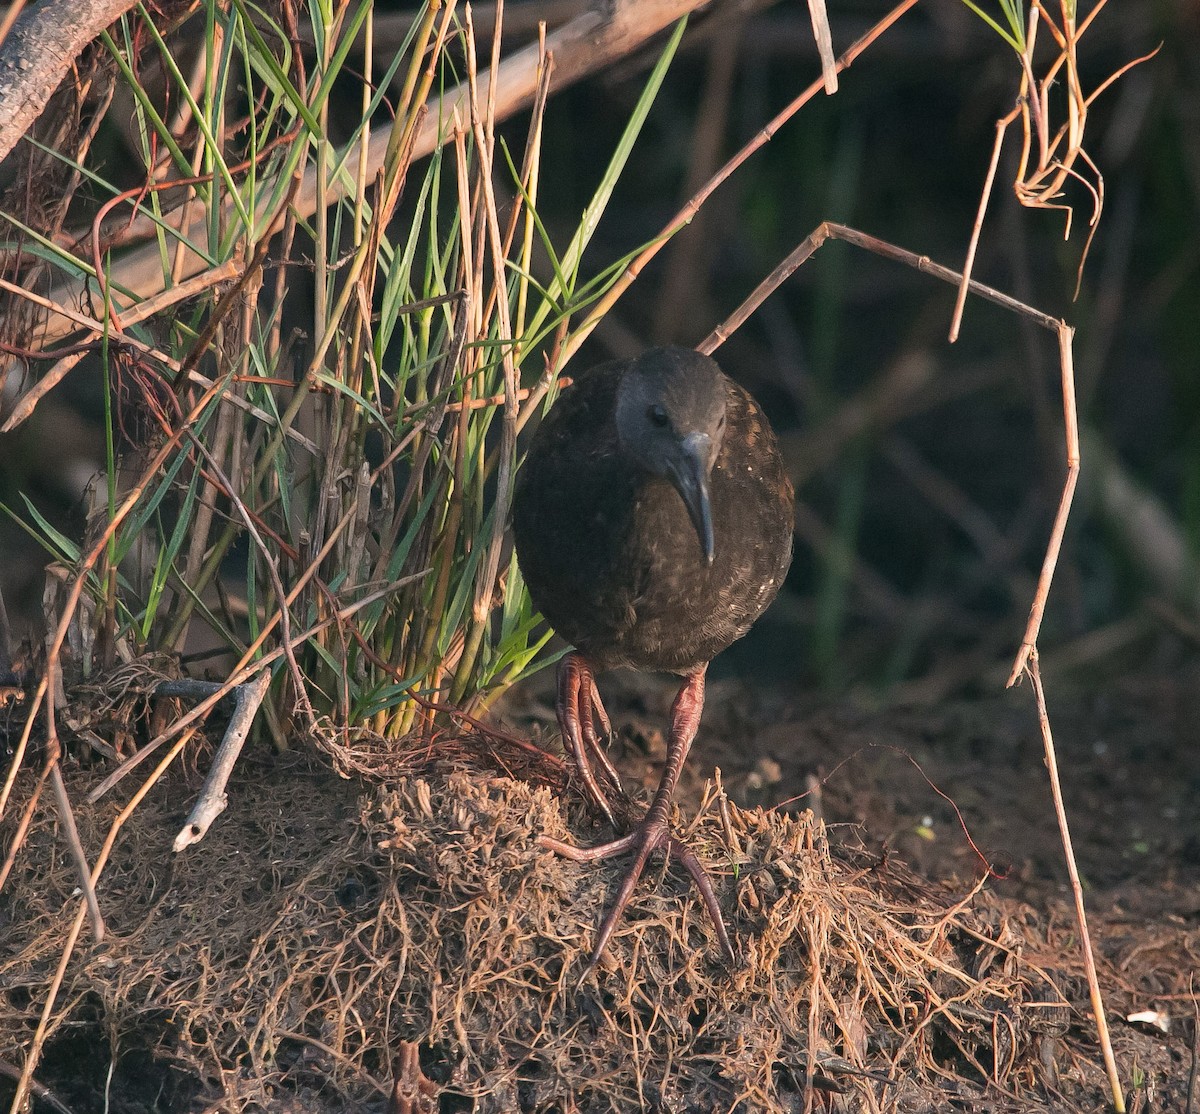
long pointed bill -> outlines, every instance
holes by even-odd
[[[698,535],[706,564],[711,565],[714,559],[715,545],[709,490],[711,440],[708,435],[701,433],[691,433],[681,443],[682,453],[681,467],[673,471],[674,484],[684,503]]]

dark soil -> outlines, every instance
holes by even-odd
[[[825,819],[834,840],[896,856],[926,879],[969,882],[991,867],[988,892],[1073,937],[1074,910],[1033,697],[1027,683],[993,697],[928,708],[865,709],[787,698],[778,687],[768,696],[736,679],[710,683],[705,718],[677,799],[694,804],[715,767],[730,798],[744,807],[812,808]],[[1103,988],[1110,1024],[1137,1031],[1158,1046],[1159,1077],[1147,1071],[1145,1088],[1126,1099],[1146,1110],[1200,1111],[1200,1081],[1195,1076],[1200,1007],[1200,716],[1200,665],[1193,663],[1163,672],[1123,676],[1096,693],[1047,694],[1060,776],[1095,949],[1121,976]],[[657,784],[664,747],[662,730],[676,683],[621,674],[601,682],[616,722],[625,724],[615,747],[618,768],[650,790]],[[532,719],[552,723],[552,687],[547,677],[521,712]],[[1156,1010],[1169,1035],[1124,1019]],[[1148,1068],[1141,1052],[1138,1064],[1122,1064],[1123,1079]]]
[[[531,790],[477,769],[466,782],[438,771],[461,764],[467,741],[423,758],[432,804],[411,779],[391,789],[336,777],[322,758],[248,751],[230,786],[230,806],[201,845],[176,858],[167,850],[200,776],[176,773],[134,814],[101,891],[113,936],[101,950],[82,940],[59,1005],[65,1020],[48,1042],[36,1076],[65,1107],[41,1098],[32,1109],[86,1112],[403,1110],[381,1088],[402,1070],[371,1047],[412,1048],[410,1085],[426,1078],[441,1098],[417,1100],[412,1111],[804,1110],[806,953],[784,952],[729,981],[695,898],[675,876],[648,871],[594,994],[579,994],[567,976],[585,953],[614,876],[534,852],[531,834],[563,823],[548,787],[561,780],[561,765],[530,763]],[[962,926],[949,955],[981,962],[971,932],[1006,939],[1014,998],[992,997],[991,1023],[936,1037],[891,1084],[838,1074],[837,1060],[812,1095],[820,1110],[1098,1111],[1109,1108],[1032,698],[1027,689],[926,710],[815,706],[726,679],[712,683],[704,722],[678,797],[689,819],[714,768],[732,803],[796,816],[802,837],[806,808],[824,818],[833,855],[826,872],[805,877],[799,911],[840,938],[838,895],[867,880],[853,908],[904,924],[886,900]],[[1200,670],[1115,681],[1104,695],[1050,695],[1059,761],[1112,1035],[1130,1111],[1195,1112],[1196,973],[1200,968]],[[14,1068],[43,1001],[44,975],[53,970],[75,903],[51,808],[42,807],[1,907],[4,1058]],[[619,734],[612,751],[630,787],[657,783],[672,681],[615,674],[600,681]],[[747,878],[724,873],[713,808],[689,836],[713,869],[742,946],[760,948],[772,930],[745,902]],[[770,1103],[729,1097],[751,1086],[763,1002],[770,1017],[795,1018],[797,1045],[777,1049]],[[512,697],[492,719],[556,747],[549,672]],[[632,1078],[606,1043],[624,986],[648,1004],[625,1018],[650,1042]],[[541,979],[555,991],[536,1029],[541,1056],[513,1066],[510,1090],[497,1074],[544,1002]],[[85,845],[95,849],[117,805],[78,806]],[[848,992],[846,955],[827,942],[823,969],[838,1003]],[[652,1054],[695,1030],[710,1043],[681,1043],[668,1086]],[[436,1001],[455,1018],[447,1041],[407,1045],[405,1034],[438,1029]],[[1071,1009],[1043,1001],[1020,972],[1044,972]],[[737,812],[734,827],[753,845],[771,819]],[[78,803],[99,773],[72,764],[67,781]],[[888,1049],[887,1028],[904,1020],[866,1017],[872,1047]],[[600,838],[572,796],[573,839]],[[743,1065],[716,1056],[741,1026]],[[750,872],[759,893],[773,886],[768,856]],[[727,998],[728,1020],[701,1003],[711,987]],[[988,864],[995,875],[975,898],[958,907]],[[554,1052],[564,1034],[588,1054]],[[381,1016],[395,1027],[376,1037],[367,1019]],[[530,908],[539,945],[528,952]],[[761,997],[755,969],[775,988]],[[554,1088],[578,1071],[568,1094]],[[997,1073],[991,1083],[968,1060]]]
[[[732,875],[713,807],[687,837],[713,869],[748,968],[733,976],[721,966],[712,933],[684,882],[650,869],[598,979],[599,998],[578,992],[574,979],[620,867],[580,868],[535,849],[534,836],[564,823],[555,799],[565,791],[577,842],[605,837],[566,782],[563,763],[475,735],[405,756],[381,749],[354,757],[360,768],[392,767],[393,777],[339,779],[322,756],[247,751],[230,787],[230,805],[201,845],[178,857],[168,850],[209,762],[201,753],[154,789],[126,826],[100,892],[111,935],[101,949],[80,941],[36,1077],[50,1092],[31,1109],[141,1113],[181,1110],[405,1110],[385,1097],[403,1057],[380,1059],[376,1041],[409,1056],[409,1083],[431,1090],[412,1110],[804,1109],[803,1066],[811,975],[806,957],[820,927],[823,976],[840,1007],[854,1000],[852,951],[880,952],[882,985],[919,998],[924,974],[880,941],[881,925],[947,919],[947,962],[981,978],[960,1024],[872,1077],[840,1076],[836,1057],[813,1094],[828,1110],[1095,1110],[1110,1109],[1032,696],[1028,688],[927,709],[828,706],[727,678],[710,683],[707,711],[677,799],[688,823],[714,770],[736,810],[733,823],[750,855]],[[1200,911],[1200,668],[1116,680],[1104,693],[1051,696],[1058,758],[1117,1060],[1131,1109],[1194,1114],[1200,1100],[1196,1068]],[[2,1072],[20,1065],[77,903],[51,806],[43,801],[4,894],[0,964]],[[618,734],[611,751],[631,790],[657,784],[674,681],[615,674],[600,679]],[[557,751],[550,670],[494,710],[491,720]],[[73,747],[66,775],[86,845],[94,855],[119,804],[82,802],[108,765]],[[863,1047],[896,1056],[916,1021],[867,1012]],[[823,846],[805,811],[824,819],[832,858],[785,852],[779,877],[770,846]],[[766,1055],[776,1066],[760,1104],[744,1065]],[[752,1052],[781,1018],[794,1019],[794,1045]],[[621,1013],[619,987],[652,990],[653,1011]],[[761,918],[793,901],[802,920],[783,928]],[[789,899],[790,862],[816,870]],[[537,1052],[524,1067],[510,1065],[512,1040]],[[623,1025],[647,1052],[629,1068]],[[863,944],[842,921],[875,916]],[[984,961],[994,937],[1008,957],[1001,970]],[[928,993],[947,993],[935,970]],[[20,802],[4,820],[10,840]],[[505,1090],[505,1070],[524,1082]],[[994,1026],[1013,1026],[1007,1045]],[[0,1075],[0,1102],[13,1087]]]

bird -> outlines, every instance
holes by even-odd
[[[707,668],[714,657],[744,635],[776,597],[792,560],[794,495],[772,427],[755,400],[708,356],[681,346],[651,348],[635,358],[609,361],[588,369],[562,390],[531,437],[512,495],[512,527],[518,564],[534,606],[572,649],[558,661],[556,713],[565,743],[588,796],[617,833],[621,828],[591,765],[594,758],[617,790],[620,780],[603,748],[612,732],[596,683],[595,674],[616,668],[675,674],[684,679],[672,707],[664,767],[657,790],[642,820],[609,842],[583,848],[541,835],[540,845],[574,861],[594,862],[630,851],[634,857],[616,897],[600,925],[585,975],[597,966],[652,854],[660,851],[679,860],[696,884],[727,959],[737,961],[711,878],[694,852],[670,832],[670,802],[702,716]]]

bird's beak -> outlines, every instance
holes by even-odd
[[[675,486],[684,502],[699,538],[706,564],[711,565],[714,558],[715,547],[709,488],[709,477],[712,463],[711,454],[711,438],[706,434],[697,432],[687,435],[681,443],[680,465],[672,470]]]

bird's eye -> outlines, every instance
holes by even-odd
[[[662,405],[656,404],[649,408],[648,415],[651,424],[659,428],[665,428],[669,422],[669,418],[665,409]]]

